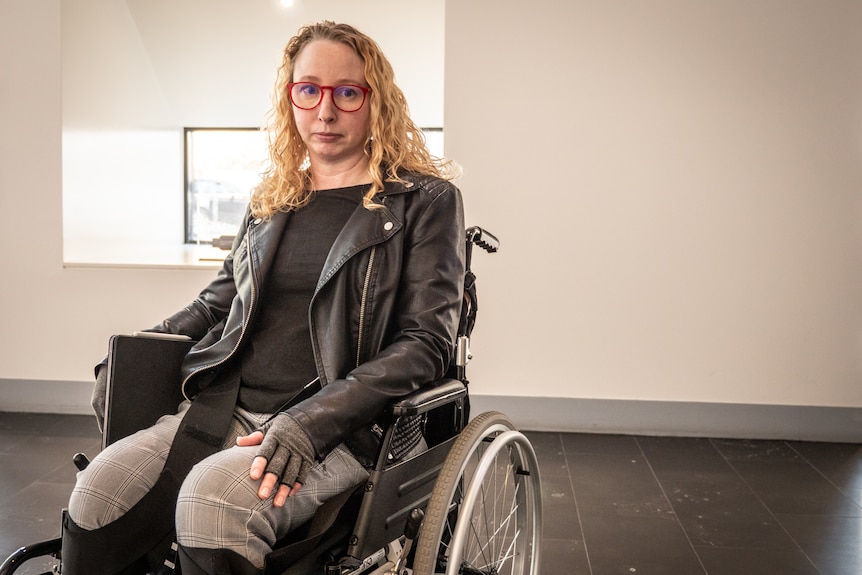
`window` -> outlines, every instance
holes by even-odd
[[[257,128],[185,128],[185,242],[192,244],[213,244],[226,249],[230,247],[230,242],[242,220],[251,192],[258,183],[268,158],[266,134]],[[423,128],[427,145],[432,156],[443,157],[443,128]]]
[[[185,215],[186,243],[217,243],[219,237],[234,235],[243,216],[252,190],[259,181],[267,158],[265,133],[255,128],[218,129],[214,128],[185,128],[185,184],[186,188]]]

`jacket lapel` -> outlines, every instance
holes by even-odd
[[[404,226],[387,207],[383,206],[369,210],[360,204],[352,214],[334,242],[322,270],[316,290],[318,292],[347,261],[361,251],[369,247],[387,241]]]
[[[249,239],[255,274],[254,280],[258,287],[268,274],[271,268],[289,218],[290,213],[276,212],[270,219],[249,224]]]

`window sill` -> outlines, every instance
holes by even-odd
[[[167,269],[219,269],[228,252],[224,250],[207,245],[177,244],[160,244],[77,240],[73,241],[65,240],[64,245],[64,268],[144,268]]]

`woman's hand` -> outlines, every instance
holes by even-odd
[[[258,496],[262,499],[266,499],[275,491],[273,504],[277,507],[283,506],[287,498],[297,493],[316,458],[314,449],[303,428],[285,413],[281,413],[263,428],[248,435],[237,438],[237,446],[261,446],[251,465],[250,476],[253,480],[261,480]]]

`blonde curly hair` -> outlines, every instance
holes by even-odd
[[[396,86],[391,65],[376,42],[350,25],[325,21],[301,28],[285,47],[275,86],[274,104],[265,127],[269,144],[269,162],[261,182],[253,192],[250,205],[254,217],[268,217],[279,211],[295,210],[307,204],[313,192],[307,149],[297,129],[288,92],[288,85],[293,79],[293,70],[296,57],[306,45],[315,40],[329,40],[349,45],[364,62],[365,79],[372,91],[366,105],[370,105],[370,139],[366,148],[369,159],[368,171],[372,184],[363,201],[367,208],[375,207],[374,196],[383,189],[385,181],[403,181],[399,175],[406,172],[452,179],[458,174],[453,162],[431,156],[427,149],[423,132],[411,120],[404,93]]]

